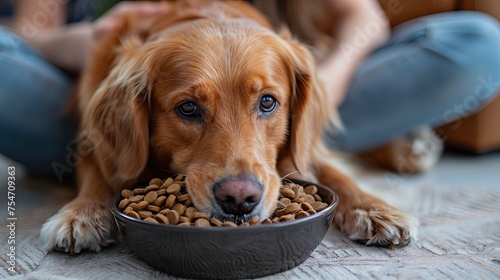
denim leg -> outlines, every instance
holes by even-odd
[[[354,77],[346,99],[339,109],[346,131],[326,136],[331,148],[353,152],[357,152],[376,147],[400,136],[408,134],[422,126],[438,126],[475,112],[492,99],[499,90],[500,78],[500,27],[498,21],[484,14],[477,12],[453,12],[427,16],[407,22],[395,28],[391,40],[384,46],[375,51],[360,67]]]
[[[37,175],[51,176],[55,175],[50,164],[54,161],[65,162],[66,152],[65,148],[75,135],[76,127],[69,115],[64,112],[73,87],[73,80],[63,72],[46,61],[35,51],[14,34],[5,29],[0,29],[0,129],[1,133],[0,142],[0,153],[24,165],[28,171]]]

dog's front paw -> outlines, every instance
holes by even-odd
[[[46,221],[42,227],[40,235],[43,246],[46,250],[54,250],[67,252],[72,254],[79,253],[83,250],[99,252],[101,248],[114,242],[114,238],[115,224],[111,212],[105,205],[87,201],[80,201],[76,199],[65,206],[57,213]]]
[[[387,205],[377,205],[366,205],[363,207],[355,207],[347,211],[338,213],[335,217],[335,222],[346,235],[351,239],[367,245],[372,245],[392,248],[407,246],[413,238],[415,241],[417,233],[418,221],[415,217],[398,210]]]

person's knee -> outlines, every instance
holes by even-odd
[[[463,66],[476,71],[481,75],[492,75],[492,78],[500,79],[500,24],[496,19],[486,14],[478,12],[465,12],[461,24],[457,26],[456,35],[460,37],[455,42],[461,44],[457,47],[459,52],[466,58],[462,61],[466,62]]]
[[[500,42],[500,26],[498,20],[491,16],[487,14],[479,12],[469,12],[467,20],[464,20],[464,25],[468,27],[464,31],[472,33],[473,39],[482,41],[488,44],[493,43],[497,47]]]
[[[489,101],[494,98],[500,89],[500,23],[494,18],[485,14],[477,13],[470,28],[472,28],[474,32],[473,40],[475,40],[475,44],[481,48],[477,49],[471,48],[470,59],[471,63],[470,67],[475,73],[477,83],[474,92],[474,96],[478,101],[480,108]],[[473,97],[467,97],[470,99]]]
[[[473,40],[476,40],[476,43],[482,45],[484,49],[488,49],[493,54],[494,54],[496,59],[499,59],[500,55],[500,24],[498,20],[486,14],[480,13],[476,13],[470,21],[470,26],[468,27],[473,33]]]
[[[448,35],[456,37],[447,39],[445,38],[437,40],[450,40],[446,44],[456,44],[451,51],[456,51],[458,55],[456,71],[457,75],[453,79],[458,84],[464,85],[463,90],[464,95],[456,96],[465,107],[466,104],[470,108],[469,113],[473,113],[482,107],[495,97],[500,89],[500,25],[496,19],[486,14],[478,12],[464,12],[459,14],[455,23],[454,27],[450,29]],[[459,17],[463,20],[458,21]]]

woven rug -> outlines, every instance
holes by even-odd
[[[363,246],[350,241],[332,227],[319,246],[305,262],[295,268],[263,279],[469,279],[500,279],[500,181],[494,186],[463,184],[450,185],[442,182],[418,182],[408,177],[400,177],[390,173],[359,168],[345,169],[356,178],[365,190],[384,199],[391,204],[418,217],[421,224],[418,240],[405,248],[394,250]],[[176,279],[150,268],[131,253],[124,244],[117,244],[98,253],[85,253],[75,256],[55,252],[47,254],[41,250],[38,241],[39,230],[42,223],[76,194],[72,187],[25,178],[18,178],[16,190],[16,262],[14,279]],[[7,200],[3,198],[0,214],[0,278],[9,277],[9,249],[8,238],[10,231],[7,225]],[[0,178],[2,197],[7,193],[6,176],[2,171]],[[6,170],[7,162],[0,160],[0,170]],[[350,164],[340,163],[344,167]]]

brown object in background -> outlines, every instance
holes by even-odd
[[[491,15],[496,18],[500,20],[500,1],[496,0],[457,0],[458,4],[459,2],[458,8],[461,10],[471,10],[480,11]]]
[[[475,10],[476,0],[457,0],[458,4],[458,9],[461,10]]]
[[[447,146],[476,153],[483,153],[495,150],[500,149],[500,99],[498,96],[493,102],[489,104],[479,112],[473,115],[463,119],[461,119],[441,127],[436,130],[438,135],[444,140]]]

